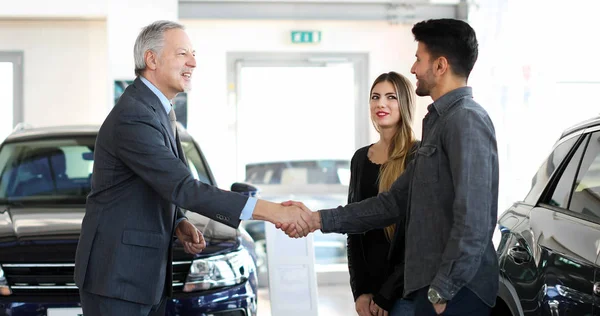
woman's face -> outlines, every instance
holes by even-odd
[[[371,118],[380,129],[393,128],[397,127],[401,118],[398,100],[395,89],[393,84],[387,81],[383,81],[374,86],[370,97],[370,108]]]

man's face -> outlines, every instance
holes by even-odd
[[[192,47],[191,42],[184,30],[180,29],[172,29],[164,32],[164,45],[157,59],[156,78],[167,98],[171,99],[175,97],[177,93],[190,91],[191,87],[191,83],[192,73],[196,66],[195,53]]]
[[[433,61],[430,59],[431,57],[424,43],[419,42],[416,54],[416,60],[411,69],[411,73],[415,75],[417,80],[416,87],[416,94],[419,96],[429,96],[432,90],[436,85],[436,79],[433,73]]]

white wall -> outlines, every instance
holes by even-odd
[[[402,73],[414,81],[414,77],[410,73],[416,47],[410,30],[412,26],[398,25],[390,25],[384,22],[343,22],[279,21],[203,21],[185,20],[181,22],[185,25],[197,52],[197,68],[194,73],[194,88],[188,99],[188,124],[190,132],[200,143],[217,179],[219,186],[228,187],[232,182],[244,179],[235,179],[235,153],[234,113],[228,100],[226,74],[226,52],[249,52],[257,51],[272,52],[369,52],[369,85],[379,74],[393,70]],[[290,30],[322,30],[322,42],[318,45],[294,45],[289,43]],[[415,128],[419,136],[421,132],[421,120],[431,99],[420,98]],[[377,140],[376,133],[372,130],[370,136],[372,142]],[[364,100],[365,111],[368,111],[368,100]],[[345,93],[342,91],[332,91],[332,93]]]
[[[90,18],[101,18],[106,16],[108,0],[90,0],[86,1],[74,0],[24,0],[20,1],[0,0],[0,18]]]
[[[107,68],[108,62],[106,37],[106,23],[102,21],[67,21],[63,20],[45,21],[22,20],[4,21],[0,20],[0,51],[24,51],[24,120],[35,126],[46,126],[62,124],[78,124],[101,123],[106,114],[108,98],[107,89]]]
[[[496,128],[500,161],[500,181],[499,214],[516,201],[522,200],[530,189],[532,178],[541,164],[547,157],[552,147],[564,129],[578,122],[599,114],[598,105],[594,103],[596,92],[600,86],[599,65],[593,61],[600,52],[600,45],[590,37],[590,32],[595,26],[595,16],[600,6],[598,0],[575,0],[566,5],[562,5],[556,1],[532,0],[479,0],[479,5],[473,8],[470,17],[480,43],[479,59],[474,69],[470,82],[474,88],[474,96],[490,113]],[[544,6],[544,14],[530,14],[538,11]]]
[[[113,80],[131,79],[134,78],[134,67],[133,48],[136,38],[143,27],[157,20],[177,20],[178,14],[178,0],[108,0],[107,28],[108,38],[108,48],[110,67],[109,83],[112,87]]]

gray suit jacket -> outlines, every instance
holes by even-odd
[[[240,214],[247,201],[247,197],[236,193],[224,191],[196,180],[191,175],[183,159],[179,158],[181,150],[179,142],[172,133],[168,117],[159,99],[138,77],[125,91],[100,128],[95,144],[92,189],[87,201],[75,262],[75,281],[79,288],[95,294],[151,305],[159,303],[165,288],[167,296],[171,294],[171,250],[175,220],[184,216],[178,206],[203,215],[232,227],[238,227]]]

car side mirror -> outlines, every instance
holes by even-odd
[[[257,197],[258,195],[259,189],[256,187],[252,185],[246,183],[236,182],[231,185],[231,191],[234,192],[240,193],[247,196],[252,197]]]

